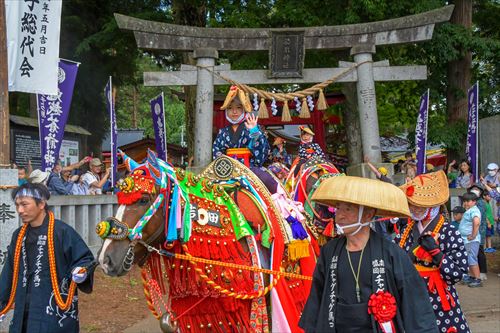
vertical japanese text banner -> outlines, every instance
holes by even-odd
[[[59,64],[58,85],[58,92],[54,95],[47,95],[37,94],[37,102],[40,142],[41,154],[41,168],[45,171],[50,171],[59,158],[59,154],[64,135],[64,131],[70,109],[73,91],[79,63],[60,60]]]
[[[56,95],[58,87],[58,73],[60,28],[62,1],[37,0],[5,1],[8,57],[8,90],[51,95]]]
[[[471,165],[472,173],[474,177],[474,181],[477,182],[479,174],[478,164],[479,160],[478,155],[478,115],[479,117],[478,111],[479,107],[478,102],[479,85],[477,81],[468,91],[467,98],[468,96],[468,128],[467,135],[466,156]]]
[[[416,154],[417,170],[417,175],[422,174],[426,172],[426,151],[427,139],[428,119],[429,97],[429,88],[421,97],[419,112],[417,120],[416,130],[415,137]]]
[[[150,101],[153,122],[153,126],[155,135],[155,141],[157,154],[159,158],[165,161],[167,157],[166,134],[165,120],[164,105],[164,96],[162,92],[160,95]]]
[[[118,166],[117,157],[117,128],[115,112],[114,107],[114,100],[112,84],[112,78],[111,75],[105,89],[106,102],[110,121],[110,140],[111,148],[110,146],[111,160],[111,186],[115,186],[116,179],[117,175],[117,164]]]

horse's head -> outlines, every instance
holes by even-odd
[[[144,244],[153,246],[163,242],[165,238],[165,227],[168,201],[170,197],[170,182],[159,166],[155,156],[148,157],[148,161],[132,170],[130,175],[119,181],[117,185],[120,190],[117,194],[119,207],[115,216],[108,218],[97,225],[96,233],[105,240],[98,253],[99,263],[106,274],[112,276],[121,276],[126,274],[134,263],[141,265],[146,261],[148,252]],[[143,244],[139,246],[135,246],[139,243]]]

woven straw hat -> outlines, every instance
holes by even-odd
[[[324,180],[313,195],[311,200],[331,206],[335,206],[337,202],[346,202],[373,208],[377,208],[376,216],[403,217],[409,217],[410,214],[406,198],[397,187],[391,184],[377,180],[358,177],[345,176],[343,177],[335,177]]]
[[[316,134],[307,126],[299,126],[299,130],[301,131],[301,135],[305,133],[309,134],[313,136]]]
[[[447,176],[443,170],[439,171],[420,175],[416,177],[410,182],[399,187],[406,195],[408,202],[414,206],[427,208],[439,206],[447,202],[449,198],[449,187]]]
[[[228,109],[231,103],[234,100],[237,96],[242,105],[244,110],[247,112],[252,112],[252,106],[245,92],[237,87],[238,86],[231,86],[222,106],[221,106],[220,110],[224,110]]]

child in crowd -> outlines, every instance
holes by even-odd
[[[469,276],[464,277],[464,283],[468,284],[469,287],[478,287],[482,286],[478,262],[478,254],[480,243],[480,237],[479,228],[481,220],[481,214],[476,205],[478,198],[474,193],[468,192],[462,196],[463,205],[466,210],[459,225],[459,230],[465,245],[467,251],[469,270]]]
[[[455,159],[453,161],[449,163],[447,171],[447,175],[450,189],[451,188],[456,188],[457,186],[457,180],[459,172],[458,171],[458,167]]]
[[[490,204],[490,203],[492,199],[489,191],[484,191],[482,196],[484,201],[486,202],[485,209],[486,220],[487,224],[486,235],[485,247],[484,252],[487,253],[493,253],[497,250],[493,248],[492,245],[491,239],[494,234],[495,224],[495,220],[493,214],[493,210]]]
[[[324,153],[319,145],[319,144],[312,142],[315,134],[308,126],[299,126],[301,142],[299,148],[298,154],[301,159],[308,160],[314,157],[317,157],[322,159],[326,158]]]
[[[406,178],[410,180],[414,178],[415,178],[417,170],[416,163],[415,159],[413,157],[413,153],[409,151],[405,153],[405,161],[402,166],[403,171],[406,175]]]
[[[458,229],[461,221],[463,217],[463,214],[467,211],[461,206],[457,206],[453,208],[452,213],[452,220],[451,224],[456,228]]]

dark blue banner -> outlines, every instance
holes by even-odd
[[[39,129],[41,152],[41,169],[45,171],[51,171],[59,157],[59,152],[64,136],[64,131],[70,109],[73,91],[79,63],[72,62],[60,59],[59,63],[58,78],[58,95],[47,95],[37,94],[37,102]]]

